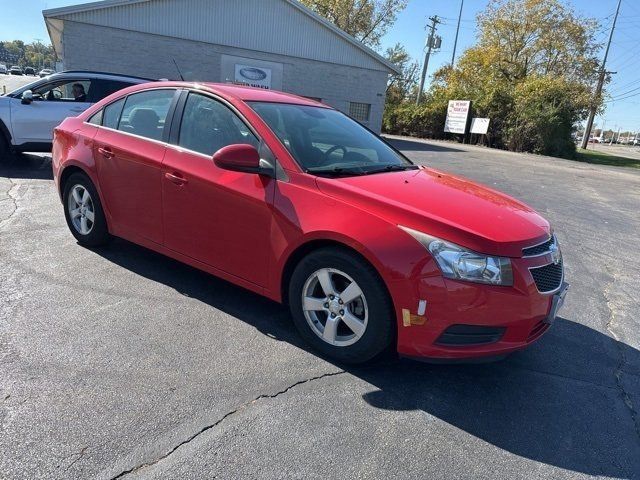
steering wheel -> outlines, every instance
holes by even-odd
[[[327,150],[324,154],[325,158],[329,158],[334,152],[338,150],[342,150],[343,154],[342,153],[343,158],[347,153],[347,148],[341,145],[335,145]]]

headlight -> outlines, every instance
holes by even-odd
[[[433,256],[445,277],[455,279],[487,284],[509,286],[513,285],[513,274],[510,258],[488,256],[477,253],[460,246],[403,226],[399,227],[421,243]]]

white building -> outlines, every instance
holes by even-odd
[[[293,93],[320,100],[350,115],[375,131],[380,131],[388,75],[398,70],[382,57],[295,0],[106,0],[97,2],[42,11],[54,47],[66,70],[91,70],[159,78],[180,79],[180,72],[185,80],[223,82],[240,82]]]

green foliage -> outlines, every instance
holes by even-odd
[[[402,73],[391,75],[387,86],[386,97],[386,107],[394,107],[400,105],[403,101],[411,99],[418,82],[419,67],[418,63],[414,61],[402,45],[398,43],[392,47],[388,48],[385,53],[385,58],[391,63],[397,66]]]
[[[402,11],[407,5],[407,0],[299,0],[305,5],[330,21],[347,33],[351,35],[366,45],[374,48],[379,46],[381,38],[395,21],[398,13]]]
[[[421,131],[430,136],[441,137],[444,124],[447,100],[472,100],[473,116],[491,118],[487,140],[491,146],[571,158],[575,157],[575,146],[571,136],[575,124],[586,117],[591,100],[590,94],[597,76],[598,61],[595,56],[599,47],[595,40],[596,26],[594,21],[577,16],[570,8],[555,0],[491,0],[485,11],[478,16],[479,32],[478,43],[465,51],[454,68],[446,66],[435,73],[429,92],[422,105],[414,109],[408,105],[392,105],[385,115],[384,129],[390,132]]]
[[[47,45],[39,41],[27,44],[20,40],[6,41],[0,42],[0,61],[10,65],[31,66],[36,68],[45,67],[53,67],[55,63],[56,59],[55,53],[51,45]]]

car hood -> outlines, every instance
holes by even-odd
[[[481,253],[514,257],[522,257],[522,249],[548,239],[550,232],[549,223],[534,210],[509,196],[466,179],[447,174],[436,170],[423,167],[417,170],[341,178],[328,178],[318,177],[316,181],[318,188],[326,194],[384,218],[388,221],[411,228],[466,247]]]

